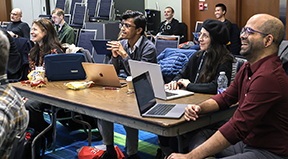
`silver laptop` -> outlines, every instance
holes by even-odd
[[[178,90],[170,90],[166,88],[165,87],[160,65],[158,64],[151,63],[147,62],[132,60],[128,60],[129,64],[132,77],[132,78],[137,76],[143,73],[144,72],[149,71],[152,83],[153,88],[155,95],[155,97],[160,99],[167,100],[173,99],[190,95],[192,95],[195,93],[190,91],[180,89]]]
[[[88,63],[83,62],[82,61],[82,65],[86,73],[88,80],[92,81],[97,85],[107,86],[116,87],[122,87],[127,85],[127,83],[121,83],[118,77],[115,69],[113,65],[109,64]]]
[[[156,103],[156,101],[151,83],[149,72],[147,71],[132,79],[135,94],[137,101],[138,106],[141,116],[145,117],[149,117],[170,118],[180,118],[183,114],[187,105],[188,104],[164,104]]]

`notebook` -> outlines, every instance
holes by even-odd
[[[91,63],[87,63],[83,62],[82,64],[85,71],[87,75],[88,80],[92,81],[97,85],[107,86],[116,87],[122,87],[127,85],[127,83],[121,83],[118,77],[115,69],[113,65],[111,64],[105,64]]]
[[[185,110],[185,107],[189,104],[164,104],[156,103],[156,101],[151,83],[149,72],[147,71],[132,79],[135,94],[137,101],[138,106],[141,116],[145,117],[149,117],[170,118],[180,118],[183,114]]]
[[[49,81],[53,81],[70,80],[82,80],[86,79],[86,75],[81,63],[86,61],[85,60],[85,56],[81,53],[73,53],[69,54],[58,54],[46,55],[44,58],[45,64],[45,68],[46,76]]]
[[[189,91],[180,89],[178,90],[173,90],[165,89],[164,82],[162,74],[160,65],[158,64],[151,63],[142,61],[130,60],[128,60],[132,77],[135,77],[143,73],[144,72],[149,71],[151,79],[152,85],[155,95],[155,97],[161,99],[165,100],[169,100],[186,96],[195,94],[194,93],[194,92]]]
[[[109,40],[110,42],[110,40],[94,39],[90,39],[91,42],[93,46],[96,51],[96,53],[101,55],[105,55],[109,52],[111,51],[109,50],[107,50],[107,46],[106,45]]]

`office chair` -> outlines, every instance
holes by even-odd
[[[66,3],[66,0],[57,0],[56,3],[55,8],[59,8],[63,10],[64,11]],[[39,15],[38,17],[40,18],[44,18],[51,19],[52,15]]]
[[[100,0],[99,6],[98,10],[97,15],[96,17],[90,17],[89,20],[91,21],[108,20],[113,20],[114,18],[113,14],[114,12],[114,4],[113,0]]]
[[[155,44],[157,56],[166,48],[178,48],[180,39],[180,36],[166,35],[157,35],[155,39]],[[168,38],[172,40],[166,40],[161,38]]]
[[[96,17],[97,11],[98,13],[99,1],[101,0],[87,0],[87,5],[88,13],[89,21],[93,21],[89,18],[92,17]]]
[[[79,35],[77,46],[89,50],[89,53],[90,51],[92,58],[93,56],[94,61],[96,61],[94,58],[95,53],[94,48],[90,40],[91,39],[96,39],[97,34],[97,30],[89,29],[81,29]]]
[[[72,19],[72,20],[71,24],[69,24],[71,27],[80,29],[83,28],[84,28],[85,24],[86,12],[87,8],[87,4],[85,3],[75,3]]]
[[[68,24],[72,23],[71,22],[71,15],[69,14],[64,14],[64,21]]]
[[[187,42],[187,29],[188,29],[186,24],[183,22],[181,23],[179,23],[179,24],[181,31],[180,40],[180,44],[186,42]]]
[[[203,23],[202,21],[197,21],[195,27],[195,32],[200,32],[202,27]]]

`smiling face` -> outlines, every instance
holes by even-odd
[[[170,8],[166,8],[164,11],[164,16],[166,20],[171,20],[173,18],[174,14],[173,12],[172,14],[172,9]]]
[[[35,42],[39,43],[39,45],[41,45],[43,40],[43,38],[46,34],[46,30],[42,31],[38,25],[34,23],[31,29],[30,35],[31,33],[32,37],[32,41]]]
[[[255,57],[258,56],[258,52],[264,48],[263,37],[264,39],[263,35],[256,32],[251,31],[250,34],[246,35],[246,37],[244,33],[243,32],[240,36],[241,40],[241,47],[240,54],[244,56],[246,58],[250,59]],[[249,19],[244,28],[249,27],[255,30],[261,31],[259,26],[261,26],[263,22],[261,21],[263,20],[255,20],[255,18],[250,18],[252,19]]]
[[[201,34],[198,40],[200,44],[198,45],[200,45],[200,49],[204,51],[207,51],[208,48],[211,43],[211,40],[210,35],[208,31],[202,27],[201,31],[200,32]]]
[[[215,11],[214,13],[216,18],[219,19],[223,17],[225,13],[225,11],[223,11],[221,7],[217,7],[216,6]]]

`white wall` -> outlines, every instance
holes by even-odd
[[[180,21],[181,23],[182,21],[182,1],[180,0],[145,0],[145,9],[157,9],[155,3],[158,2],[161,13],[161,21],[165,20],[164,15],[164,10],[167,6],[171,6],[174,10],[174,18]]]

